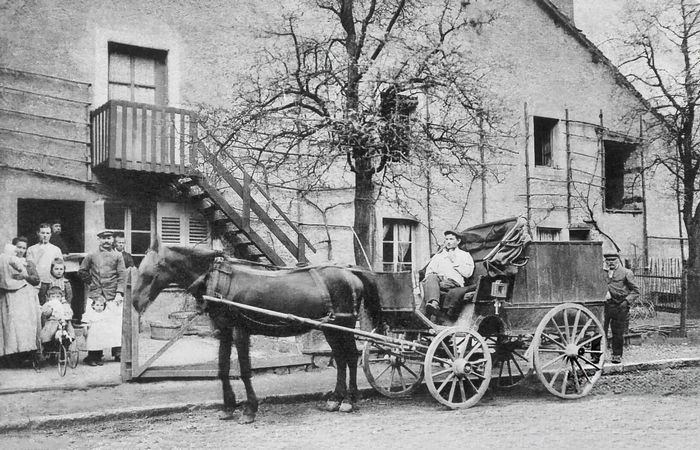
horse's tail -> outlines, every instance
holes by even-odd
[[[381,311],[380,294],[376,274],[368,270],[358,267],[354,267],[350,269],[352,273],[360,279],[363,285],[363,294],[361,298],[357,299],[356,309],[359,313],[361,327],[369,331],[378,326],[381,322]]]

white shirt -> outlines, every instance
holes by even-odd
[[[44,244],[38,243],[28,248],[26,256],[26,259],[34,263],[41,281],[41,282],[50,283],[53,278],[50,273],[51,265],[54,259],[63,257],[61,250],[55,245],[48,243]]]
[[[459,249],[454,249],[454,251],[449,251],[444,249],[439,253],[433,256],[426,269],[426,274],[433,273],[453,280],[461,286],[464,286],[465,279],[469,278],[472,274],[474,270],[474,263],[473,259],[469,253]],[[450,259],[449,253],[454,253],[454,258]]]

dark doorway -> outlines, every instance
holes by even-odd
[[[81,201],[51,200],[39,199],[18,199],[17,210],[17,227],[19,236],[26,236],[29,240],[29,245],[35,244],[38,240],[36,231],[39,224],[57,219],[62,222],[62,236],[70,253],[84,253],[84,231],[85,203]]]
[[[85,253],[84,240],[85,203],[81,201],[51,200],[41,199],[18,199],[17,210],[17,227],[19,236],[26,236],[29,240],[29,245],[35,244],[38,240],[36,233],[37,227],[42,223],[48,223],[58,218],[62,225],[62,237],[70,253]],[[84,284],[78,279],[76,271],[67,271],[65,276],[71,283],[73,290],[72,308],[74,313],[74,319],[80,322],[85,306],[85,291]]]

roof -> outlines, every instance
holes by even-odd
[[[566,32],[573,37],[576,41],[590,52],[594,63],[601,63],[605,65],[610,69],[617,84],[628,89],[651,111],[651,106],[647,100],[619,70],[615,64],[603,54],[601,50],[586,37],[582,30],[576,27],[572,19],[560,10],[549,0],[534,0],[535,3]]]

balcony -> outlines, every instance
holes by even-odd
[[[193,111],[118,100],[111,100],[91,113],[92,162],[94,167],[180,175],[188,175],[196,168],[197,156],[197,134],[196,117]]]

